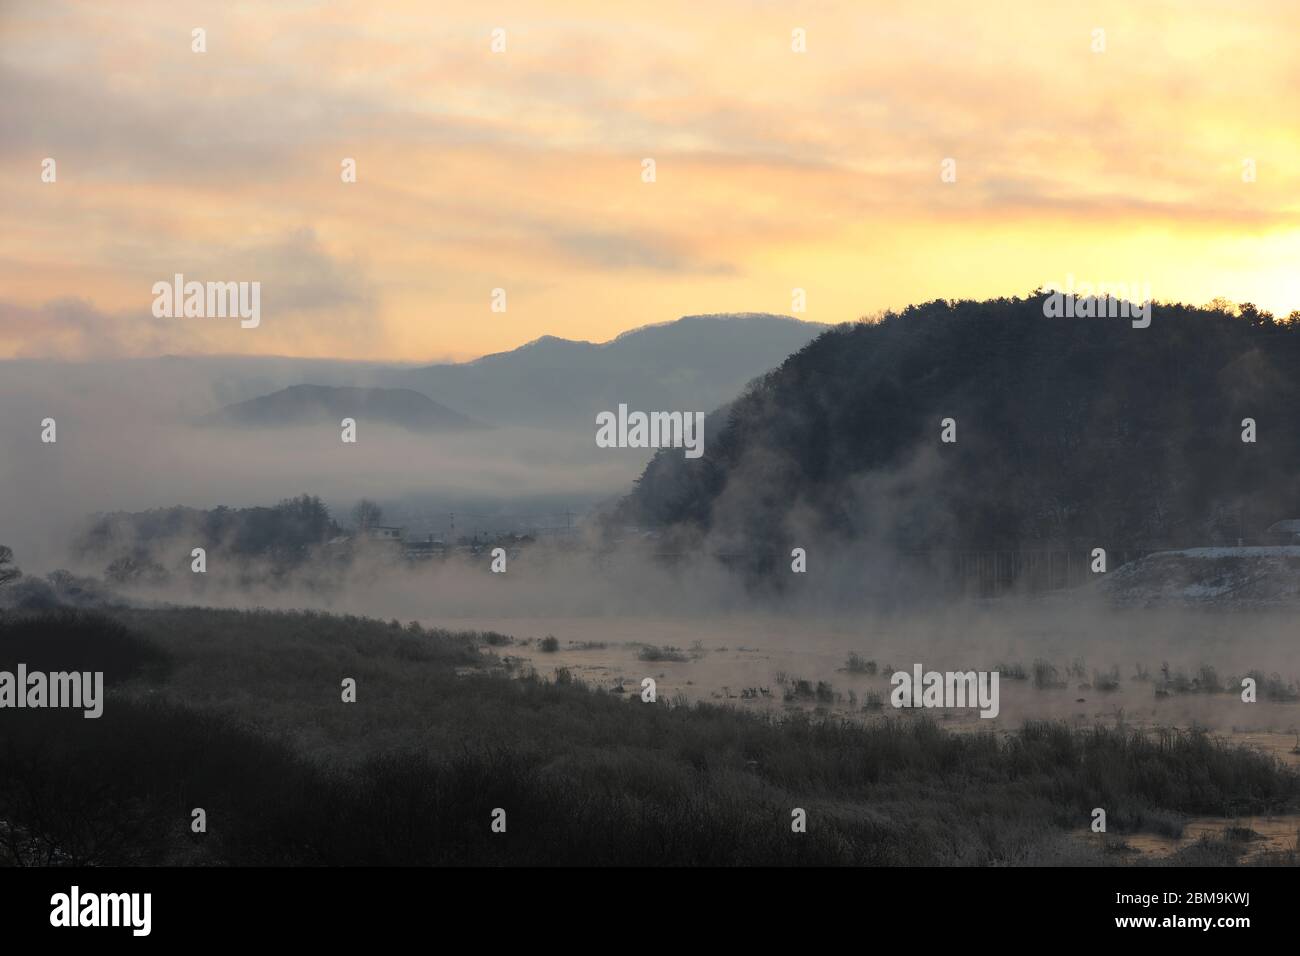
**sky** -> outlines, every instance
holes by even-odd
[[[550,335],[604,341],[627,329],[695,313],[766,311],[832,324],[934,299],[1026,294],[1039,285],[1120,283],[1160,300],[1201,304],[1219,296],[1286,314],[1300,306],[1300,3],[1280,2],[755,2],[409,2],[0,0],[0,357],[96,358],[164,354],[267,354],[412,362],[470,358]],[[222,317],[155,317],[153,285],[181,273],[187,281],[260,282],[262,319],[255,329]],[[346,159],[355,160],[356,182],[343,181]]]

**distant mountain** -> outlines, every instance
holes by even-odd
[[[1026,549],[1049,547],[1134,549],[1234,543],[1300,511],[1300,322],[1281,323],[1246,306],[1240,313],[1155,304],[1148,328],[1134,328],[1127,317],[1046,318],[1042,294],[1020,299],[928,303],[867,323],[831,329],[750,387],[733,405],[700,459],[688,459],[677,449],[658,452],[613,518],[620,523],[709,536],[726,547],[788,554],[791,547],[871,544],[898,551]],[[1257,441],[1242,441],[1246,418],[1257,423]],[[953,419],[955,443],[940,441],[944,420]]]
[[[773,367],[828,327],[773,314],[691,315],[669,323],[635,329],[602,344],[545,336],[509,352],[489,355],[471,362],[382,372],[384,383],[410,388],[494,424],[593,430],[595,415],[625,402],[632,410],[709,411],[734,397],[749,380]]]
[[[329,424],[336,427],[343,418],[351,417],[359,422],[383,424],[424,432],[475,429],[485,426],[411,389],[363,388],[341,386],[295,385],[267,395],[227,406],[203,420],[205,424],[219,424],[258,428]]]

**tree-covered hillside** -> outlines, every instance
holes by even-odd
[[[230,508],[223,506],[210,510],[182,507],[160,508],[138,513],[120,512],[97,515],[74,544],[81,557],[111,562],[105,574],[119,584],[162,573],[167,569],[153,564],[159,550],[171,544],[175,566],[189,569],[191,548],[198,546],[244,558],[262,556],[282,565],[291,565],[308,557],[313,549],[343,532],[319,497],[305,495],[283,500],[273,507]]]
[[[1226,542],[1253,536],[1277,519],[1300,514],[1300,314],[1280,322],[1248,305],[1236,309],[1154,305],[1148,328],[1135,328],[1128,317],[1048,318],[1042,292],[1027,298],[930,303],[828,331],[756,382],[731,406],[727,424],[695,461],[673,448],[659,453],[614,516],[619,523],[672,529],[683,536],[706,536],[716,547],[772,551],[793,544],[863,541],[901,550],[1022,548],[1065,545],[1136,548]],[[956,442],[941,442],[942,421],[954,419]],[[1256,421],[1257,441],[1242,441],[1245,418]]]

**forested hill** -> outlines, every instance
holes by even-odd
[[[658,453],[614,516],[616,522],[708,535],[715,547],[769,549],[849,539],[902,549],[978,549],[1056,546],[1144,547],[1231,542],[1300,511],[1300,314],[1283,323],[1246,305],[1234,312],[1155,305],[1148,328],[1134,328],[1129,318],[1046,318],[1042,292],[1028,298],[930,303],[828,331],[747,388],[700,459],[686,460],[679,448]],[[941,443],[942,419],[956,420],[956,443]],[[1243,418],[1257,422],[1257,442],[1242,442]]]
[[[191,547],[198,546],[244,558],[263,555],[280,563],[291,563],[308,557],[312,549],[343,533],[319,497],[305,495],[283,500],[271,507],[230,508],[223,506],[208,510],[177,506],[135,513],[119,512],[97,515],[73,545],[79,557],[89,560],[127,562],[107,576],[119,580],[137,571],[148,571],[151,561],[161,553],[170,553],[179,566],[189,568]]]

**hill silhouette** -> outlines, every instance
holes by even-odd
[[[708,411],[731,399],[753,377],[769,369],[824,330],[827,326],[774,315],[748,314],[690,316],[666,323],[633,329],[603,344],[544,336],[514,350],[485,356],[472,362],[388,371],[384,376],[385,383],[413,389],[492,424],[586,430],[593,428],[595,415],[623,403],[637,409]]]

